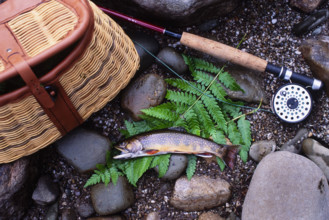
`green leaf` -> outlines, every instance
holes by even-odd
[[[212,134],[211,132],[211,135],[213,139],[213,141],[217,143],[218,144],[226,145],[226,138],[223,132],[219,130],[215,130]]]
[[[166,99],[167,99],[174,102],[183,104],[192,105],[196,100],[197,99],[195,95],[188,93],[180,92],[169,90],[167,90]]]
[[[179,114],[167,108],[163,108],[162,106],[160,106],[155,107],[147,109],[143,109],[140,111],[147,115],[156,118],[163,120],[167,120],[171,122],[175,122],[179,118]]]
[[[248,151],[247,151],[243,149],[241,149],[239,153],[239,154],[241,158],[244,163],[247,162],[248,158]]]
[[[225,167],[225,163],[221,158],[217,157],[216,158],[217,162],[222,172],[223,170],[224,172]]]
[[[189,133],[191,133],[195,135],[200,136],[201,132],[200,124],[198,120],[198,116],[197,115],[193,109],[188,110],[184,116],[185,120],[187,121],[188,129],[187,129]]]
[[[244,90],[238,85],[233,77],[227,72],[225,72],[221,73],[218,77],[219,81],[223,83],[225,86],[231,90],[236,91],[240,91],[244,92]]]
[[[239,119],[237,123],[238,124],[238,128],[240,132],[242,137],[243,145],[244,150],[249,151],[249,148],[251,144],[251,129],[250,122],[245,119],[245,115],[240,118]]]
[[[192,180],[191,179],[193,176],[195,172],[196,168],[197,157],[194,155],[188,155],[188,163],[186,171],[187,176],[188,180]]]
[[[122,175],[117,169],[116,167],[111,167],[109,170],[109,172],[113,183],[115,186],[118,180],[119,175]]]
[[[111,180],[111,175],[109,170],[107,168],[104,173],[104,179],[105,177],[104,181],[104,184],[107,186]]]
[[[155,156],[150,166],[150,168],[154,168],[154,167],[158,166],[159,170],[159,178],[163,177],[166,173],[169,167],[170,160],[171,154],[167,154],[163,155]]]
[[[241,135],[236,125],[233,121],[230,121],[228,124],[228,136],[233,145],[240,145],[241,143]]]
[[[227,131],[226,121],[223,114],[221,109],[218,105],[215,99],[212,98],[207,96],[202,96],[202,100],[206,107],[213,120],[217,123],[217,127],[218,127],[225,132]]]
[[[198,117],[198,121],[200,122],[202,129],[202,136],[206,138],[208,138],[210,133],[211,133],[215,130],[215,126],[210,116],[204,106],[200,101],[199,101],[194,104],[193,109],[196,113]]]
[[[127,162],[125,169],[126,173],[125,173],[129,182],[134,186],[136,187],[136,184],[140,177],[148,170],[153,159],[153,157],[142,157],[140,158],[132,159]]]
[[[96,174],[93,174],[87,181],[84,186],[85,189],[86,187],[100,183],[101,180],[100,175]]]

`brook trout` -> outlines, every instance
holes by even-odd
[[[114,147],[121,151],[121,154],[114,157],[116,159],[125,159],[138,157],[149,156],[171,153],[184,154],[194,154],[198,156],[205,157],[210,157],[213,155],[217,156],[225,160],[225,156],[227,155],[231,157],[237,153],[238,146],[234,145],[220,145],[210,140],[205,139],[194,135],[173,131],[163,131],[159,132],[148,133],[144,134],[135,136]],[[234,160],[235,156],[229,160]]]

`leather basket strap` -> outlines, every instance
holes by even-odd
[[[41,84],[39,80],[36,76],[31,68],[28,64],[23,57],[24,56],[22,51],[9,30],[5,25],[0,25],[0,35],[5,38],[6,46],[2,46],[0,50],[0,55],[7,63],[11,64],[26,84],[31,92],[50,119],[60,132],[62,136],[64,135],[77,126],[81,124],[84,121],[74,107],[69,98],[62,87],[59,82],[55,82],[54,86],[56,94],[56,98],[52,98]]]
[[[2,45],[0,53],[1,57],[13,66],[17,72],[21,77],[29,88],[32,93],[43,108],[52,108],[54,105],[54,103],[49,95],[45,89],[41,85],[38,79],[30,67],[27,63],[22,56],[24,56],[24,54],[8,29],[5,25],[0,25],[0,33],[2,38],[2,42],[6,45]]]

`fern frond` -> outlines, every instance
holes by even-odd
[[[188,180],[192,180],[191,179],[195,172],[196,168],[197,157],[194,155],[188,155],[188,163],[186,171],[187,176]]]
[[[92,175],[86,182],[84,186],[84,188],[88,187],[89,186],[97,184],[101,182],[101,178],[100,175],[99,175],[95,173],[95,174]]]
[[[215,99],[208,96],[202,96],[202,98],[201,98],[209,113],[217,124],[218,128],[219,128],[225,132],[227,131],[226,121],[223,114],[221,109],[218,105]]]
[[[200,136],[201,132],[200,124],[198,120],[198,116],[197,115],[193,109],[191,109],[185,113],[184,117],[187,124],[188,129],[187,130],[188,132],[198,136]]]
[[[226,138],[223,132],[219,130],[216,130],[210,134],[214,142],[218,143],[216,144],[221,144],[225,145],[226,143]]]
[[[113,185],[114,184],[115,186],[118,180],[118,177],[123,175],[121,172],[120,173],[116,167],[111,167],[109,170],[109,171]]]
[[[215,130],[215,126],[210,116],[204,106],[200,101],[199,101],[194,104],[193,109],[196,113],[198,117],[198,120],[200,124],[202,127],[202,131],[201,135],[206,138],[209,137],[210,133],[211,133]]]
[[[104,183],[106,187],[110,182],[111,180],[111,174],[109,170],[107,168],[104,173]]]
[[[125,119],[125,123],[124,121],[127,130],[122,130],[120,131],[125,137],[126,138],[133,136],[140,133],[146,132],[151,130],[151,128],[147,122],[145,121],[134,122],[130,122],[126,120]]]
[[[163,177],[166,173],[169,167],[170,160],[171,154],[167,154],[163,155],[155,156],[150,166],[150,168],[154,168],[154,167],[158,166],[159,170],[159,178]]]
[[[244,92],[244,90],[237,84],[235,79],[227,72],[223,72],[218,76],[218,80],[225,85],[225,87],[233,91],[240,91]]]
[[[166,121],[174,122],[178,120],[179,116],[176,112],[171,110],[172,109],[164,108],[164,107],[160,105],[161,106],[152,107],[147,109],[143,109],[140,111],[147,115],[156,118],[163,120],[168,120]]]
[[[238,128],[241,134],[243,143],[243,146],[246,147],[245,150],[249,151],[249,147],[251,144],[251,133],[250,122],[245,119],[245,115],[238,120],[237,125],[238,123]]]
[[[173,90],[167,90],[166,99],[170,100],[168,101],[174,101],[172,102],[183,104],[192,105],[196,100],[197,99],[195,95],[188,93],[172,91]]]
[[[239,154],[241,158],[241,159],[243,162],[247,162],[248,158],[248,151],[247,151],[243,149],[242,148],[239,152]]]
[[[188,65],[189,69],[191,72],[195,70],[195,65],[192,57],[182,54],[182,56],[186,64]]]
[[[223,111],[225,113],[229,115],[233,118],[235,118],[242,114],[240,111],[240,107],[238,107],[231,105],[226,104],[222,104],[221,107],[221,108]]]
[[[175,122],[170,121],[166,120],[162,120],[154,117],[143,114],[143,115],[139,116],[146,122],[150,128],[150,130],[158,130],[174,126]]]
[[[148,170],[153,159],[153,157],[140,157],[142,158],[138,158],[127,161],[125,168],[125,173],[129,182],[134,186],[136,187],[136,184],[140,177]]]
[[[225,166],[225,162],[221,159],[222,158],[216,157],[217,164],[219,165],[221,171],[224,171],[226,164]]]
[[[193,94],[198,95],[198,96],[202,94],[200,91],[204,91],[206,89],[203,86],[194,82],[186,81],[179,79],[174,78],[170,78],[165,80],[168,84],[181,90],[185,92],[189,92]],[[198,89],[195,89],[196,88]]]
[[[211,63],[206,61],[205,60],[194,57],[190,59],[192,60],[192,61],[195,66],[195,69],[204,71],[212,73],[217,74],[222,71],[221,70],[221,69],[215,66]]]
[[[228,124],[228,137],[232,143],[232,144],[236,145],[240,145],[241,144],[241,140],[242,138],[240,133],[236,125],[233,121],[230,121]]]
[[[228,100],[224,97],[228,96],[225,90],[222,86],[221,84],[216,81],[210,86],[210,88],[209,89],[216,98],[223,101],[227,101]],[[201,71],[196,71],[192,73],[193,78],[200,83],[205,86],[209,86],[212,82],[214,77],[209,74]]]

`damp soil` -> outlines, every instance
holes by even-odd
[[[277,65],[283,65],[295,71],[311,76],[311,71],[299,52],[298,48],[303,40],[315,36],[312,32],[299,37],[292,35],[292,26],[304,19],[307,15],[289,7],[287,0],[247,0],[232,13],[217,20],[217,26],[208,31],[200,31],[198,25],[183,27],[167,27],[171,30],[178,32],[185,31],[218,41],[236,47],[243,38],[240,49],[265,59]],[[329,98],[322,92],[318,92],[312,95],[316,100],[311,114],[305,121],[298,124],[285,124],[271,113],[260,111],[246,116],[251,121],[252,141],[265,140],[274,140],[279,147],[290,139],[294,137],[299,128],[307,128],[313,138],[319,141],[325,146],[329,146]],[[134,189],[136,201],[131,207],[120,213],[128,219],[141,219],[149,213],[154,211],[159,213],[162,219],[197,219],[202,212],[187,212],[176,209],[170,205],[169,200],[173,191],[174,181],[164,181],[158,178],[154,171],[148,171],[139,181]],[[65,209],[75,210],[77,202],[90,202],[90,189],[82,188],[90,175],[81,175],[62,158],[56,152],[52,145],[39,152],[40,168],[41,174],[49,174],[60,185],[61,193],[59,200],[59,220]],[[230,182],[232,189],[232,197],[227,203],[207,211],[218,213],[221,217],[227,217],[232,213],[239,217],[241,216],[243,202],[251,179],[257,164],[251,160],[244,164],[239,158],[233,170],[225,169],[222,173],[216,163],[199,158],[197,164],[196,175],[207,175],[213,178],[222,178]],[[129,120],[129,116],[120,108],[120,94],[101,110],[95,113],[82,125],[110,138],[113,143],[123,138],[119,130],[124,128],[124,120]],[[177,51],[202,58],[215,63],[219,61],[209,56],[185,47],[176,40],[121,21],[117,21],[124,29],[143,32],[153,36],[159,41],[161,48],[168,46],[175,47]],[[278,88],[285,84],[268,73],[259,73],[263,80],[263,85],[267,95],[271,97]],[[44,219],[48,207],[32,205],[25,219]],[[174,77],[171,73],[154,63],[150,68],[140,74],[157,73],[165,77]],[[323,34],[328,34],[328,21],[321,26]],[[321,8],[329,8],[329,2],[321,6]],[[256,108],[258,104],[247,104]],[[106,6],[103,1],[97,3]],[[77,213],[77,219],[83,219]],[[269,109],[270,105],[261,107]]]

